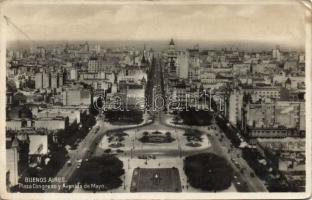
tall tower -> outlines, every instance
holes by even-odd
[[[173,40],[174,39],[171,39],[169,45],[169,50],[174,50],[175,48],[175,44]]]

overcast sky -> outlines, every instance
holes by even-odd
[[[55,4],[43,5],[26,4],[22,5],[10,4],[5,7],[3,13],[7,16],[21,29],[34,40],[140,40],[166,40],[173,38],[180,40],[221,40],[219,41],[230,40],[264,42],[271,42],[276,44],[300,46],[304,44],[305,35],[304,12],[304,8],[301,4],[279,5],[214,5],[210,4],[198,5],[157,4],[148,2],[143,4],[130,4],[126,5],[116,4],[101,4],[83,5],[77,4],[71,5],[67,4],[59,5]],[[8,39],[13,40],[17,39],[22,40],[24,37],[10,25],[8,27]]]

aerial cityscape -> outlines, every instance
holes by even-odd
[[[204,42],[200,39],[186,40],[166,34],[168,38],[136,40],[95,40],[33,39],[30,31],[15,23],[15,19],[4,16],[7,26],[22,35],[23,40],[12,40],[7,43],[6,56],[6,120],[5,124],[6,152],[6,190],[11,193],[123,193],[150,192],[195,193],[258,192],[306,192],[306,115],[305,52],[303,48],[297,48],[276,42],[240,42]]]
[[[305,69],[304,52],[284,51],[277,46],[270,51],[243,51],[233,48],[213,49],[201,49],[198,44],[184,50],[176,48],[174,39],[170,39],[164,51],[156,51],[145,46],[141,48],[127,47],[115,49],[105,49],[97,44],[91,47],[87,41],[76,45],[68,43],[34,47],[27,49],[7,49],[7,118],[6,122],[8,182],[7,186],[9,190],[22,192],[35,191],[70,191],[74,192],[93,191],[129,192],[148,191],[188,192],[229,190],[242,192],[287,191],[303,191],[305,187]],[[218,166],[192,165],[186,161],[194,159],[191,163],[203,162],[207,159],[218,159],[222,156],[220,163],[213,161]],[[216,177],[201,171],[203,167],[211,167]],[[57,185],[48,180],[53,177],[62,177],[61,183]],[[202,172],[209,178],[201,180]],[[159,183],[148,182],[155,174],[154,181]],[[226,180],[219,182],[221,176]],[[99,164],[107,166],[101,169]]]

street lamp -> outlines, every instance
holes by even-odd
[[[126,186],[125,181],[126,183],[125,174],[124,177],[124,190],[126,190]]]

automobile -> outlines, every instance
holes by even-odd
[[[120,149],[117,149],[116,152],[119,153],[123,153],[124,151]]]
[[[78,148],[74,147],[70,147],[69,150],[72,150],[70,151],[75,150]]]
[[[88,160],[88,158],[84,160],[86,161],[85,162],[89,161]]]
[[[235,175],[232,177],[235,179],[239,178]]]
[[[139,156],[138,155],[138,159],[147,159],[147,157],[143,155]]]
[[[235,183],[238,185],[242,184],[238,181]]]
[[[81,166],[81,164],[78,164],[76,168],[79,169]]]
[[[71,166],[72,164],[70,160],[67,161],[67,166]]]

